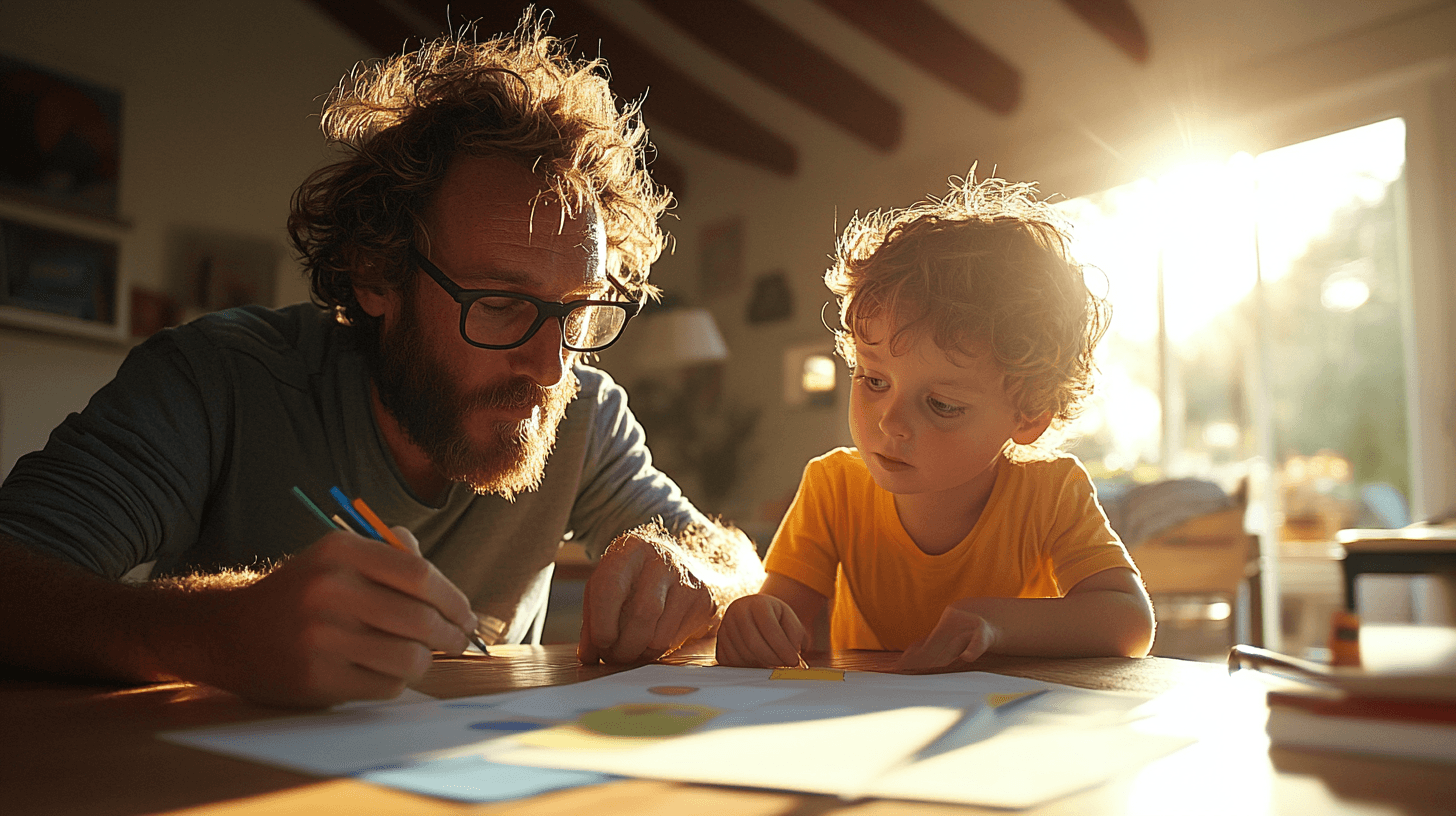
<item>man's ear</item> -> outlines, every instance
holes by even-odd
[[[368,285],[356,282],[352,287],[358,302],[365,312],[374,318],[385,318],[386,322],[393,322],[397,315],[399,303],[399,296],[396,290],[378,285]]]
[[[1019,445],[1030,445],[1036,442],[1049,426],[1052,418],[1051,411],[1045,411],[1034,417],[1027,417],[1023,415],[1012,435],[1012,441]]]

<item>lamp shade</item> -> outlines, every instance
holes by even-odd
[[[728,355],[727,347],[711,313],[704,307],[671,309],[639,321],[640,325],[633,325],[639,365],[643,370],[666,370],[726,359]]]

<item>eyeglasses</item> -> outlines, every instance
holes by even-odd
[[[499,350],[515,348],[527,343],[551,317],[561,322],[563,347],[576,352],[596,352],[608,348],[619,339],[627,322],[640,311],[643,303],[636,301],[577,300],[568,302],[552,302],[511,291],[462,289],[412,245],[410,255],[461,307],[460,331],[463,339],[472,346]],[[608,274],[609,283],[625,296],[632,297],[625,286]]]

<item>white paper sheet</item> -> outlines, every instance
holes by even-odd
[[[1034,805],[1098,783],[1192,742],[1188,736],[1148,733],[1131,727],[1149,697],[1089,690],[979,672],[915,676],[846,671],[835,679],[773,679],[770,670],[651,665],[582,683],[479,697],[344,710],[244,724],[163,733],[166,740],[292,769],[327,775],[351,775],[381,784],[468,801],[490,801],[622,776],[812,792],[850,798],[885,797],[1015,808]]]

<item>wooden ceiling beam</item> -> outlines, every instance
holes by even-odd
[[[313,5],[321,10],[343,27],[352,32],[382,56],[400,52],[407,38],[419,38],[419,33],[414,31],[410,23],[378,0],[312,0]]]
[[[652,52],[631,32],[576,0],[553,0],[549,6],[555,17],[549,32],[562,39],[575,38],[573,49],[578,56],[605,59],[611,72],[613,92],[621,99],[644,99],[643,114],[650,126],[656,122],[712,150],[787,177],[797,171],[797,150],[793,145],[739,111],[735,106]],[[481,37],[515,30],[521,18],[521,5],[493,0],[451,0],[451,14],[463,20],[477,21]],[[403,0],[423,14],[438,13],[439,0]]]
[[[924,0],[896,0],[892,3],[881,0],[817,0],[822,4],[905,59],[947,83],[967,97],[997,113],[1008,114],[1019,105],[1021,78],[1018,70],[977,40],[960,30],[954,22]]]
[[[902,132],[902,114],[899,106],[810,42],[744,0],[697,0],[688,4],[678,0],[644,0],[647,5],[705,45],[771,87],[883,153],[892,151],[899,143]]]
[[[1061,0],[1064,4],[1131,58],[1140,63],[1147,62],[1150,49],[1147,35],[1134,9],[1124,0]]]

